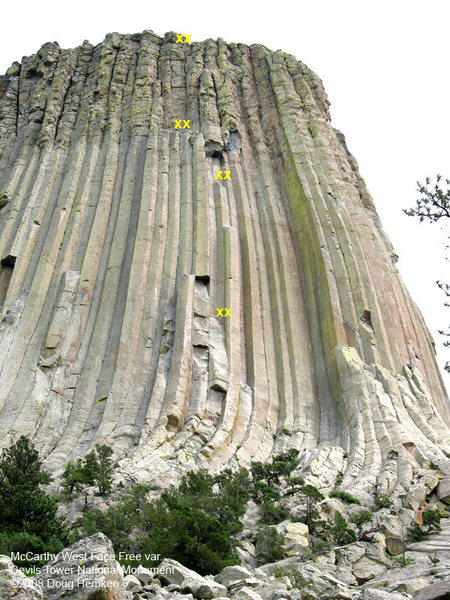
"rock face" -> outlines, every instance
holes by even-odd
[[[414,593],[413,600],[450,600],[450,585],[448,581],[444,582],[438,583],[425,587]]]
[[[28,578],[14,566],[9,558],[0,555],[0,599],[53,600],[64,598],[72,600],[301,600],[309,599],[334,600],[400,600],[413,597],[418,600],[449,599],[450,554],[443,554],[438,569],[419,553],[412,553],[412,564],[397,568],[382,553],[378,553],[368,544],[359,542],[340,547],[304,561],[295,556],[251,570],[238,566],[226,567],[214,577],[210,575],[202,576],[173,559],[166,558],[152,571],[139,566],[133,568],[133,573],[123,577],[123,570],[114,559],[111,542],[102,534],[96,534],[78,542],[60,553],[33,579]],[[361,566],[361,558],[367,559],[365,567]],[[378,569],[373,568],[378,562]]]
[[[24,600],[42,600],[43,596],[40,587],[23,573],[14,565],[9,557],[0,554],[0,598],[3,600],[17,599]]]
[[[42,591],[45,600],[58,600],[62,597],[68,600],[126,600],[122,568],[116,560],[113,547],[109,539],[103,533],[98,533],[75,543],[66,550],[59,553],[56,558],[44,566],[40,574],[36,576],[34,580]]]
[[[57,472],[67,460],[82,456],[98,442],[112,445],[122,474],[142,481],[159,474],[163,480],[187,467],[203,465],[216,469],[228,463],[267,459],[271,453],[297,447],[312,462],[318,448],[342,449],[343,488],[364,492],[378,482],[386,492],[411,479],[411,468],[431,460],[441,468],[449,448],[450,408],[435,361],[433,343],[421,316],[398,275],[395,254],[342,134],[331,127],[326,94],[318,77],[292,56],[257,45],[228,44],[221,40],[179,44],[174,32],[161,37],[149,31],[134,35],[109,34],[103,43],[64,50],[51,42],[0,77],[0,441],[6,446],[20,434],[30,436],[45,458],[47,467]]]

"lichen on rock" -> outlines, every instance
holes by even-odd
[[[411,511],[418,509],[425,489],[408,490],[414,474],[432,461],[443,474],[437,492],[442,502],[448,502],[450,412],[429,333],[418,310],[403,285],[373,203],[342,134],[331,127],[327,97],[320,79],[293,56],[258,45],[229,44],[222,40],[177,44],[174,31],[160,37],[148,30],[136,35],[109,34],[102,43],[66,50],[51,42],[0,77],[0,247],[2,300],[0,334],[0,443],[5,447],[20,433],[30,437],[44,456],[47,468],[58,475],[67,461],[84,455],[100,442],[112,446],[119,473],[138,481],[174,479],[191,466],[215,469],[267,459],[271,454],[295,447],[310,478],[330,488],[339,471],[343,472],[342,488],[367,501],[375,487],[387,494],[408,492]],[[190,128],[174,129],[174,120],[190,121]],[[217,307],[228,307],[231,317],[216,316]],[[230,180],[216,180],[216,171],[230,172]]]

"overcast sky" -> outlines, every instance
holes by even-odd
[[[443,260],[443,236],[439,237],[438,228],[420,225],[402,213],[402,209],[412,205],[416,197],[416,181],[440,173],[450,178],[450,138],[448,57],[450,2],[446,0],[378,0],[374,2],[358,0],[279,0],[275,2],[250,2],[231,0],[222,3],[202,1],[172,2],[81,0],[69,3],[54,0],[2,2],[1,12],[2,32],[0,39],[0,73],[4,73],[13,61],[34,53],[47,41],[56,41],[65,48],[78,46],[86,39],[95,44],[101,42],[107,32],[134,33],[148,28],[160,35],[171,30],[192,35],[192,41],[221,37],[230,42],[261,43],[274,50],[280,49],[293,54],[308,65],[322,78],[330,100],[333,125],[345,134],[348,146],[357,159],[384,225],[400,256],[399,267],[408,287],[423,313],[440,350],[442,339],[437,332],[449,321],[450,315],[443,307],[443,297],[435,285],[437,278],[450,280],[449,267]],[[440,365],[446,361],[445,352],[439,352]]]

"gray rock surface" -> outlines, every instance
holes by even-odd
[[[240,589],[233,596],[233,600],[263,600],[263,599],[256,591],[249,587],[244,587]]]
[[[227,588],[219,583],[202,577],[197,574],[194,576],[189,576],[184,579],[181,584],[181,591],[184,593],[191,593],[196,598],[200,600],[210,600],[218,597],[225,596],[227,592]]]
[[[185,567],[177,561],[166,557],[158,566],[158,573],[162,583],[166,585],[175,584],[181,586],[184,579],[189,577],[202,580],[203,579],[199,574],[192,570]]]
[[[449,580],[433,584],[429,586],[423,588],[415,592],[413,596],[413,600],[450,600],[450,578]]]
[[[441,520],[440,524],[442,528],[442,531],[438,533],[434,533],[422,541],[408,544],[408,549],[415,552],[434,553],[436,552],[440,554],[444,553],[450,556],[450,518],[446,518]]]
[[[448,475],[447,475],[440,481],[438,486],[437,493],[437,497],[443,502],[450,505],[450,476]]]
[[[133,575],[129,574],[124,577],[124,586],[126,591],[134,592],[138,592],[142,590],[142,585],[139,579]]]
[[[40,587],[31,579],[24,575],[13,563],[10,558],[4,555],[0,555],[0,600],[42,600],[43,596]]]
[[[241,566],[235,565],[237,566],[232,566],[226,567],[219,573],[214,577],[215,581],[227,587],[230,583],[253,577],[252,573],[247,569]]]
[[[126,600],[122,568],[114,557],[114,550],[110,541],[105,535],[99,533],[83,539],[58,554],[54,560],[46,564],[34,580],[42,589],[45,600],[61,600],[61,596],[66,600],[93,600],[95,595],[95,600]]]
[[[379,589],[371,588],[364,590],[362,597],[363,600],[404,600],[405,596],[399,593],[394,593]]]
[[[437,563],[432,564],[425,552],[407,552],[408,564],[403,567],[386,557],[382,551],[368,542],[358,542],[340,547],[309,559],[292,557],[251,570],[236,566],[227,567],[214,577],[210,575],[203,576],[171,559],[164,559],[157,569],[167,577],[162,577],[162,588],[157,583],[157,578],[152,578],[150,583],[141,582],[137,576],[129,574],[123,579],[121,569],[111,555],[112,548],[108,539],[101,534],[82,540],[62,553],[44,569],[44,574],[30,580],[18,571],[9,558],[0,556],[0,599],[53,600],[63,597],[72,600],[309,600],[401,600],[423,592],[419,600],[445,599],[450,579],[450,554],[441,553]],[[30,589],[31,584],[38,585],[40,580],[49,581],[52,577],[53,584]],[[120,581],[120,586],[104,585],[108,582]],[[139,567],[134,571],[138,574],[146,569]],[[89,572],[80,575],[78,567]],[[109,574],[103,571],[109,567]]]
[[[102,43],[66,50],[51,42],[0,77],[0,445],[6,446],[21,433],[29,436],[41,451],[49,470],[59,475],[67,461],[82,457],[99,442],[112,445],[120,479],[167,485],[193,466],[217,467],[264,459],[286,448],[299,448],[323,485],[330,486],[340,470],[344,472],[343,488],[362,497],[376,484],[388,492],[408,484],[413,469],[432,461],[449,476],[441,464],[448,460],[450,409],[437,365],[431,336],[399,277],[394,252],[343,135],[331,126],[328,100],[320,79],[294,56],[256,44],[249,46],[217,40],[179,44],[175,31],[161,37],[148,30],[138,34],[108,34]],[[414,511],[427,485],[410,495]],[[189,120],[189,128],[177,129],[179,119]],[[229,308],[231,316],[217,314],[221,307]]]

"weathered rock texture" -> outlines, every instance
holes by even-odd
[[[257,45],[227,44],[222,40],[180,45],[172,32],[161,38],[149,31],[136,35],[111,34],[96,48],[86,42],[75,50],[63,50],[56,44],[45,44],[37,54],[14,64],[0,80],[0,240],[2,321],[0,331],[0,439],[5,445],[20,434],[30,435],[52,470],[85,453],[97,442],[112,444],[123,472],[141,479],[195,464],[216,468],[233,461],[265,460],[273,451],[296,447],[312,460],[318,447],[343,448],[339,468],[345,471],[343,486],[361,492],[378,482],[388,490],[411,479],[412,467],[431,459],[445,470],[449,450],[449,405],[435,360],[432,338],[397,273],[395,253],[382,228],[373,203],[341,133],[331,127],[325,90],[316,75],[292,56]],[[231,308],[231,317],[216,317],[218,306]],[[190,128],[176,128],[175,120],[190,120]],[[216,179],[216,171],[230,172],[231,179]]]

